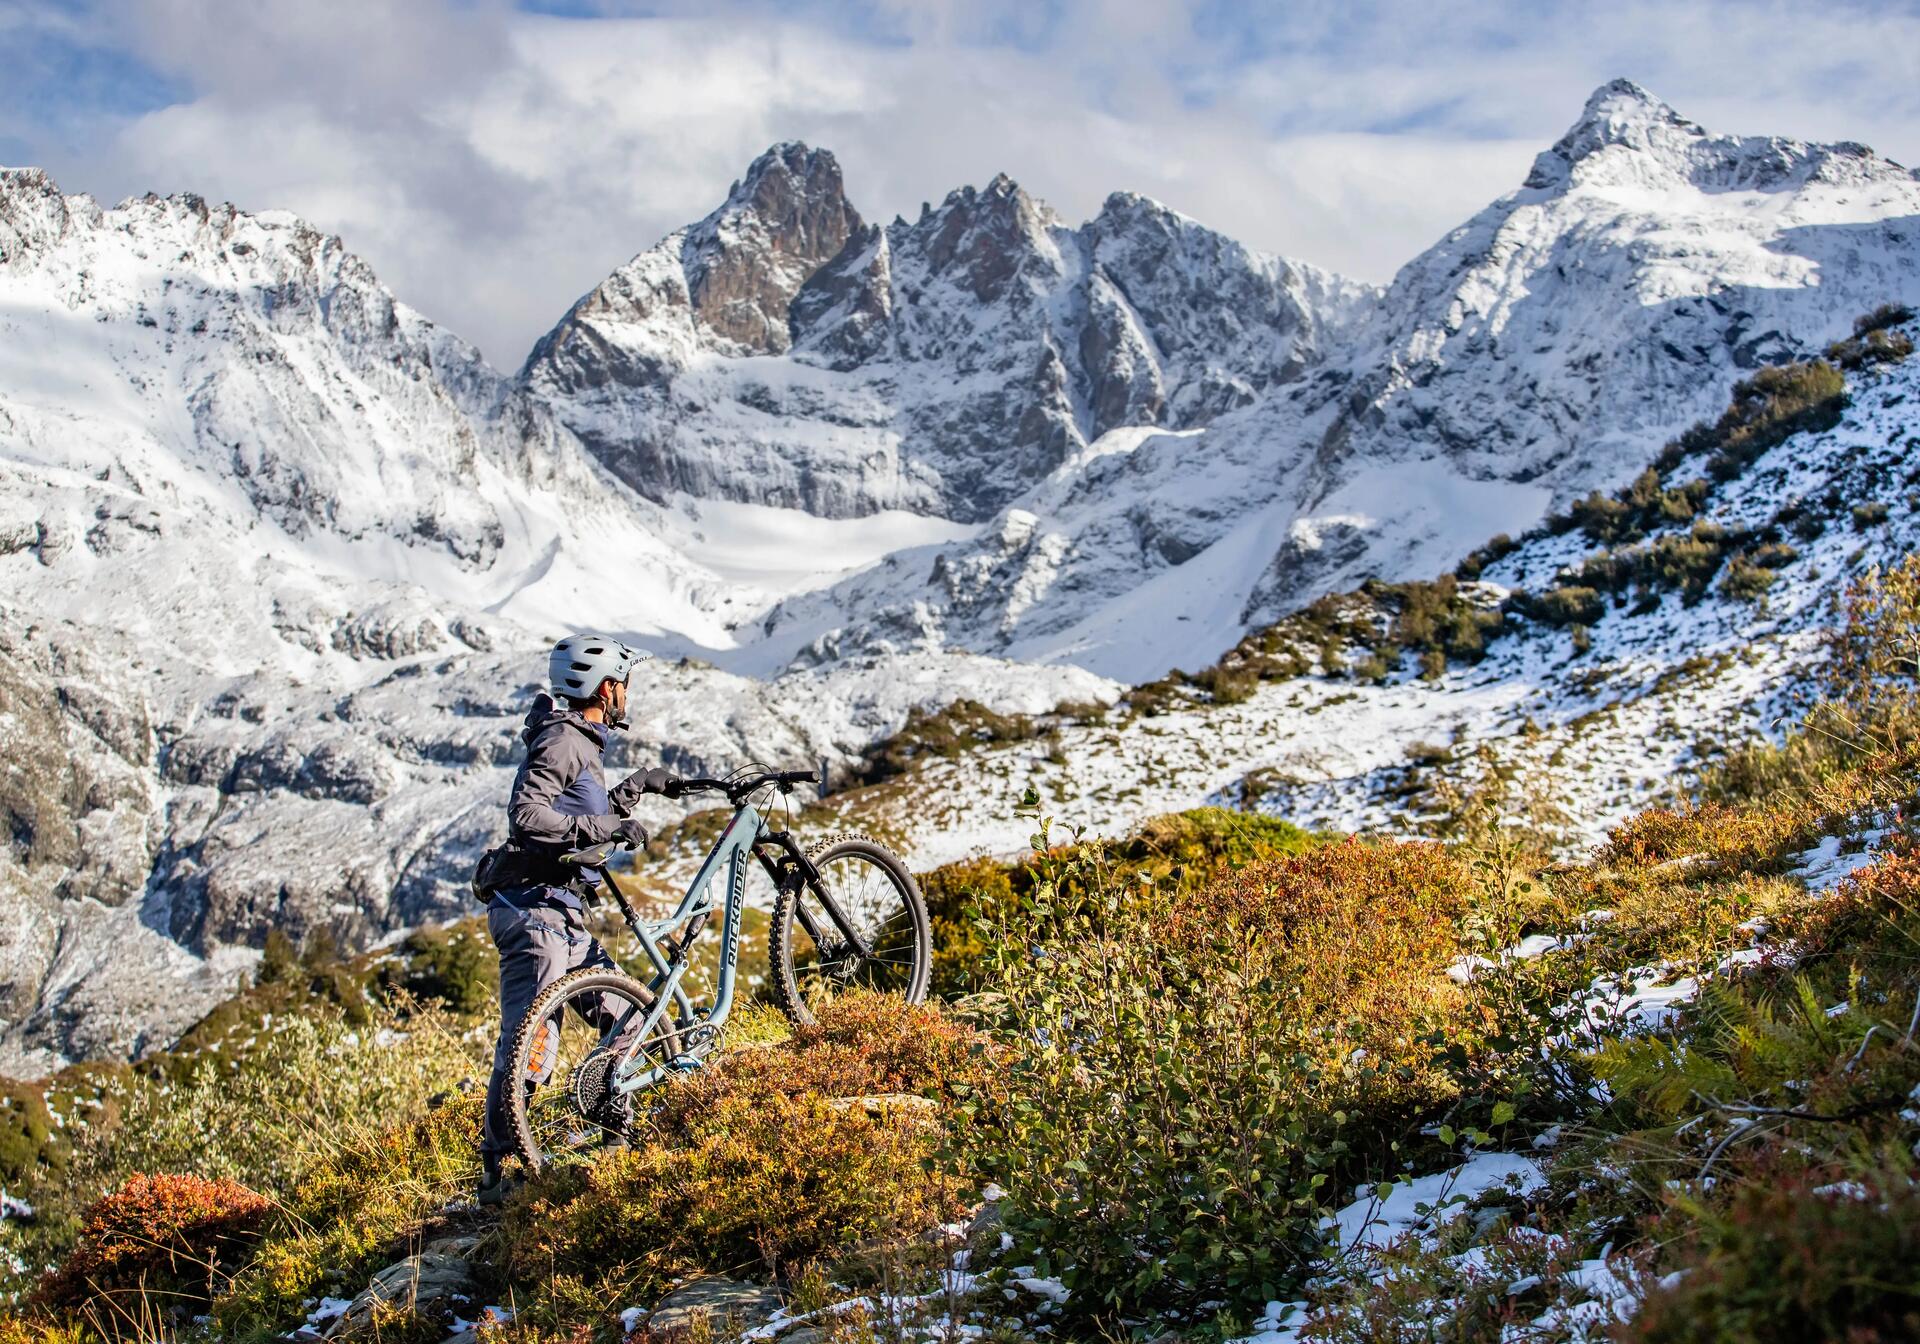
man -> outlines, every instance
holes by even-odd
[[[508,1194],[501,1163],[515,1148],[509,1115],[511,1058],[517,1029],[535,995],[558,978],[581,967],[614,965],[604,949],[587,930],[582,895],[600,880],[597,871],[569,870],[556,856],[617,838],[639,849],[648,841],[644,827],[626,815],[643,793],[678,796],[680,780],[661,768],[634,773],[610,792],[604,787],[604,756],[610,731],[625,727],[629,674],[643,654],[603,635],[579,634],[560,641],[549,654],[550,695],[539,695],[526,719],[527,754],[516,775],[508,804],[509,836],[488,905],[489,930],[499,952],[501,1024],[488,1091],[481,1149],[483,1172],[477,1198],[483,1203],[499,1203]],[[543,1075],[519,1080],[529,1091],[545,1080]]]

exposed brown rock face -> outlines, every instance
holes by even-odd
[[[777,354],[789,349],[788,306],[814,272],[837,255],[863,221],[845,197],[840,167],[831,153],[788,142],[765,152],[733,188],[723,209],[689,232],[682,251],[688,298],[701,325],[754,354]]]

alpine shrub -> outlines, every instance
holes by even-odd
[[[267,1198],[233,1181],[165,1174],[135,1176],[87,1210],[77,1243],[58,1270],[43,1281],[34,1297],[38,1306],[85,1319],[109,1338],[138,1337],[158,1317],[176,1320],[204,1308],[222,1290],[239,1254],[255,1240],[272,1206]]]
[[[1920,1338],[1920,1188],[1907,1172],[1887,1172],[1865,1181],[1859,1172],[1837,1169],[1778,1172],[1740,1182],[1728,1208],[1706,1212],[1686,1243],[1696,1248],[1649,1295],[1620,1337],[1635,1344],[1740,1344],[1824,1340],[1863,1344],[1888,1344]]]
[[[1457,987],[1440,972],[1459,950],[1453,934],[1470,880],[1442,846],[1347,842],[1255,865],[1190,893],[1168,892],[1116,869],[1091,845],[1055,854],[1033,893],[991,928],[1010,1051],[996,1078],[995,1110],[978,1121],[968,1144],[983,1169],[1008,1190],[1002,1211],[1020,1255],[1073,1289],[1068,1310],[1115,1317],[1223,1301],[1246,1313],[1297,1285],[1320,1250],[1323,1200],[1342,1199],[1354,1179],[1390,1168],[1392,1145],[1455,1094],[1436,1069],[1429,1030],[1458,1009]]]
[[[1298,852],[1316,843],[1312,834],[1277,817],[1207,806],[1149,819],[1123,839],[1100,842],[1103,854],[1116,869],[1157,883],[1160,890],[1188,889],[1245,864]],[[1002,911],[1034,890],[1050,860],[1045,855],[1032,855],[1011,864],[988,858],[963,860],[922,875],[919,882],[929,910],[933,934],[933,993],[950,996],[986,988],[991,948],[973,913]]]
[[[1845,381],[1840,369],[1822,359],[1763,368],[1735,386],[1732,403],[1710,430],[1718,447],[1708,464],[1708,472],[1717,480],[1731,480],[1769,449],[1802,430],[1825,431],[1837,424],[1846,404]]]
[[[1778,579],[1772,570],[1737,556],[1726,568],[1720,580],[1720,591],[1731,599],[1748,602],[1759,601]]]
[[[906,723],[898,732],[872,748],[855,772],[860,783],[874,784],[909,770],[915,761],[928,757],[950,758],[985,745],[1032,739],[1041,730],[1029,716],[1001,714],[974,700],[962,699],[938,710],[910,709]]]
[[[474,1095],[430,1110],[408,1122],[375,1128],[362,1121],[341,1125],[328,1149],[304,1163],[280,1213],[271,1220],[252,1257],[212,1308],[223,1338],[263,1334],[286,1325],[301,1301],[317,1295],[333,1276],[359,1277],[406,1253],[408,1238],[478,1176],[473,1144],[480,1124],[480,1100]]]
[[[389,988],[397,987],[418,998],[438,999],[458,1014],[484,1013],[496,1000],[498,991],[498,955],[481,921],[474,918],[445,928],[430,927],[415,931],[402,944],[403,959],[382,968]]]
[[[1676,860],[1697,859],[1721,862],[1757,872],[1769,871],[1805,837],[1811,818],[1793,809],[1765,806],[1736,807],[1715,803],[1643,810],[1613,830],[1599,856],[1603,863],[1643,868]]]
[[[637,1120],[633,1148],[585,1168],[564,1168],[538,1183],[503,1223],[505,1267],[516,1280],[546,1284],[545,1311],[562,1312],[568,1303],[657,1290],[675,1274],[695,1270],[727,1272],[749,1264],[771,1273],[868,1241],[913,1235],[958,1215],[960,1185],[935,1160],[953,1100],[981,1080],[984,1041],[928,1007],[911,1007],[881,996],[847,996],[784,1043],[729,1052],[707,1069],[673,1084],[646,1118]]]
[[[1574,584],[1553,588],[1535,597],[1516,593],[1516,603],[1526,615],[1552,626],[1585,625],[1590,626],[1598,622],[1604,614],[1605,606],[1600,594],[1592,587]]]

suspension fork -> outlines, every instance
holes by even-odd
[[[818,869],[786,831],[768,832],[754,852],[778,890],[794,894],[795,917],[816,946],[823,943],[819,923],[797,897],[801,887],[810,888],[836,930],[858,958],[864,960],[873,957],[873,950],[854,926],[828,888]],[[779,858],[773,858],[767,851],[777,847]]]

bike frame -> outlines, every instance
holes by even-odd
[[[840,936],[862,957],[872,954],[822,880],[818,871],[788,832],[771,830],[759,810],[743,800],[671,914],[658,920],[642,920],[609,868],[602,871],[625,920],[651,965],[652,977],[645,981],[655,1001],[614,1071],[613,1088],[628,1095],[652,1086],[670,1073],[700,1066],[731,1011],[735,993],[748,864],[757,862],[782,892],[791,886],[796,892],[796,920],[818,944],[821,925],[798,899],[798,888],[809,887]],[[698,1011],[682,985],[694,938],[719,905],[724,907],[721,955],[713,1001],[704,1013]],[[672,1009],[679,1029],[714,1028],[703,1042],[665,1062],[650,1065],[639,1051]],[[626,1030],[634,1011],[630,1011],[604,1033],[602,1040],[615,1040]],[[712,888],[724,873],[724,900],[717,903]],[[689,933],[673,941],[682,928]]]

